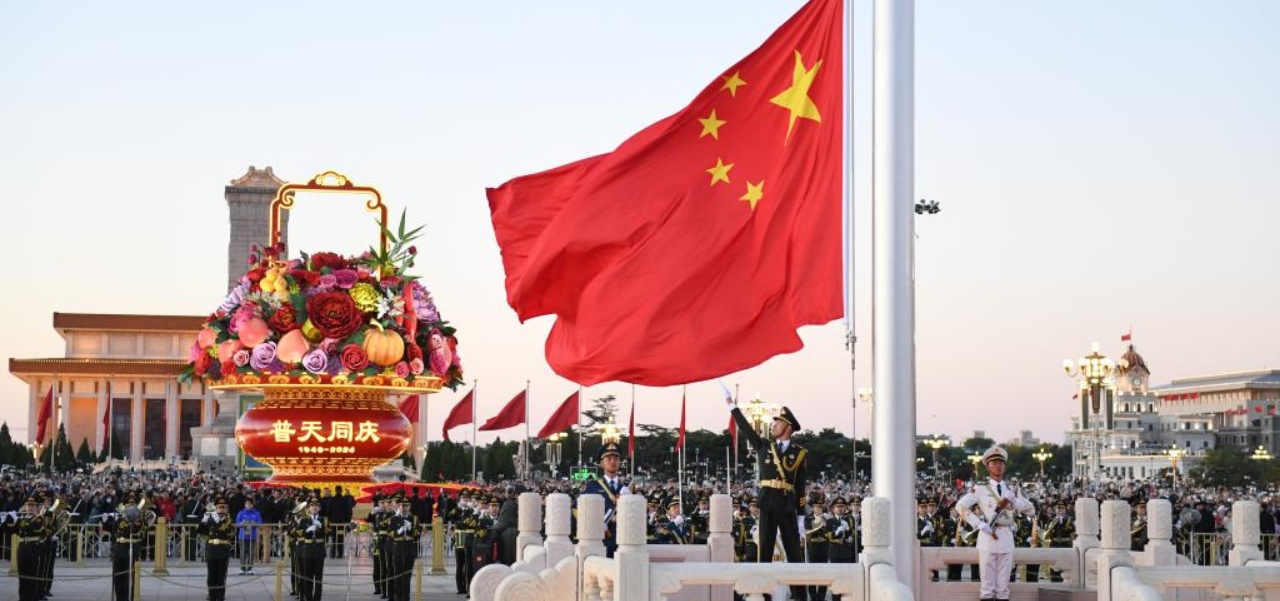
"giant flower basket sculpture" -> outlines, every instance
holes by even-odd
[[[249,269],[206,322],[191,350],[185,379],[201,378],[213,389],[261,392],[264,398],[238,419],[235,436],[244,452],[272,468],[271,484],[372,483],[372,469],[401,455],[411,443],[411,425],[387,396],[436,393],[442,386],[454,388],[463,381],[453,328],[442,319],[427,289],[406,271],[413,266],[418,250],[411,244],[422,228],[406,231],[403,214],[397,229],[388,228],[387,210],[376,188],[357,186],[340,174],[326,171],[305,184],[284,184],[270,207],[270,244],[250,259]],[[366,208],[379,214],[381,229],[378,246],[352,258],[325,251],[282,258],[281,227],[283,212],[292,208],[298,191],[355,194],[365,199]]]

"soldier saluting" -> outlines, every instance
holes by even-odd
[[[759,500],[759,545],[757,551],[757,562],[770,562],[776,539],[780,536],[788,563],[804,563],[800,534],[800,520],[806,501],[806,450],[791,441],[792,434],[800,429],[798,421],[789,408],[783,407],[772,423],[769,441],[759,435],[731,397],[725,397],[738,428],[762,460]],[[797,601],[807,600],[806,586],[792,586],[792,598]]]
[[[231,551],[231,546],[235,540],[237,530],[228,513],[228,502],[221,497],[214,501],[215,511],[205,514],[196,531],[206,537],[207,586],[209,591],[209,601],[221,601],[225,600],[226,577]]]

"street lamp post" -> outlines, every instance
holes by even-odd
[[[1273,455],[1268,452],[1263,445],[1259,445],[1251,456],[1252,459],[1260,461],[1269,461],[1274,458]]]
[[[1170,458],[1174,481],[1176,482],[1180,480],[1180,473],[1178,467],[1178,460],[1187,454],[1187,449],[1183,449],[1178,447],[1177,443],[1174,443],[1171,448],[1165,451],[1165,452]]]
[[[939,437],[929,439],[926,443],[932,450],[932,457],[934,474],[935,478],[939,475],[938,457],[940,449],[948,445],[949,440]]]
[[[971,462],[973,469],[973,480],[975,483],[978,479],[978,465],[982,459],[982,455],[975,452],[968,455],[967,458]]]
[[[758,395],[748,402],[746,408],[746,414],[755,432],[760,436],[767,439],[770,435],[769,430],[774,418],[779,414],[780,410],[777,404],[763,402]],[[760,476],[760,459],[752,446],[748,446],[748,454],[754,458],[755,478],[759,482]]]
[[[546,458],[552,478],[557,477],[558,470],[562,457],[562,441],[568,436],[564,433],[553,433],[548,438],[546,454]]]
[[[1095,481],[1101,476],[1101,455],[1104,444],[1101,438],[1100,423],[1103,413],[1102,401],[1105,394],[1112,391],[1115,383],[1113,375],[1116,369],[1116,363],[1099,352],[1099,344],[1094,341],[1091,353],[1074,361],[1068,359],[1064,361],[1063,367],[1067,376],[1078,381],[1081,394],[1090,401],[1092,410],[1093,450],[1091,457],[1090,478]],[[1081,420],[1089,419],[1088,412],[1082,411]]]
[[[1044,467],[1045,461],[1051,457],[1052,455],[1042,448],[1031,455],[1039,462],[1040,470],[1040,478],[1043,479],[1045,475],[1045,471]]]

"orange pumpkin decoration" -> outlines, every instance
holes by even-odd
[[[404,339],[395,331],[380,328],[370,328],[366,332],[362,347],[371,362],[381,366],[392,366],[404,357],[405,347]]]

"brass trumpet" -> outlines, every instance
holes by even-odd
[[[144,497],[138,504],[137,506],[141,519],[146,523],[147,527],[153,527],[157,518],[156,513],[152,510],[146,509],[147,499]]]

